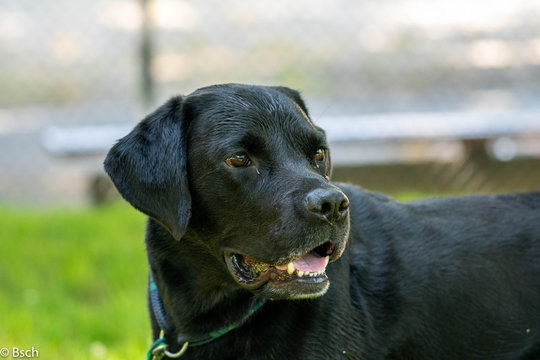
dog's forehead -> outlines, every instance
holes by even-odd
[[[266,136],[270,138],[275,137],[279,134],[298,138],[313,133],[324,137],[324,132],[314,124],[302,108],[286,95],[274,92],[250,91],[238,91],[234,92],[216,92],[212,94],[213,99],[207,103],[207,107],[199,115],[196,126],[196,131],[207,136],[225,138],[231,142],[250,135]]]

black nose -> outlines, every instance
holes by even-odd
[[[306,202],[307,210],[312,214],[323,220],[327,221],[332,224],[346,217],[348,212],[349,204],[348,198],[339,189],[326,189],[318,188],[308,193],[306,197]]]

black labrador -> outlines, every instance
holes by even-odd
[[[330,154],[324,131],[313,123],[298,92],[284,87],[265,87],[230,84],[201,88],[190,95],[174,97],[142,121],[110,150],[104,166],[121,194],[132,205],[149,216],[145,238],[152,277],[149,288],[151,322],[155,339],[154,358],[180,356],[186,359],[490,359],[540,359],[540,193],[488,196],[469,196],[429,199],[405,203],[350,185],[332,183]]]

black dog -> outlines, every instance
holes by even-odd
[[[540,359],[540,193],[444,198],[402,203],[357,187],[329,182],[331,163],[324,131],[314,125],[299,94],[289,88],[248,86],[230,84],[200,89],[186,97],[174,97],[145,119],[111,149],[104,164],[123,198],[149,216],[146,241],[152,278],[150,285],[150,308],[154,337],[158,340],[161,328],[166,334],[152,346],[156,358],[182,349],[184,359],[490,359]]]

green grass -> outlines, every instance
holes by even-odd
[[[99,208],[69,210],[22,210],[0,207],[0,347],[36,348],[41,359],[125,359],[143,358],[150,341],[145,295],[147,264],[144,247],[144,217],[126,205],[115,205]]]
[[[425,198],[433,197],[456,196],[466,195],[464,194],[466,193],[457,191],[451,192],[424,192],[420,191],[408,190],[409,191],[404,191],[392,194],[388,194],[399,201],[410,201],[417,200]]]

